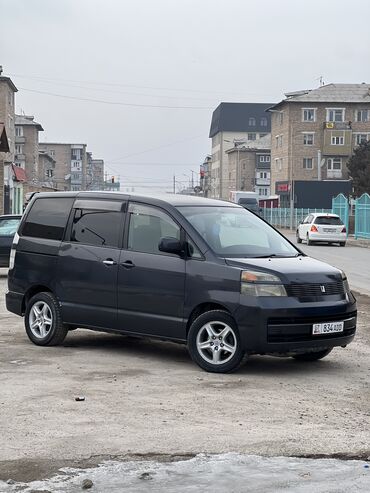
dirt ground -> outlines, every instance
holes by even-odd
[[[312,363],[301,363],[289,358],[253,357],[234,375],[218,375],[205,373],[192,362],[184,346],[79,330],[70,333],[62,347],[42,348],[31,344],[26,337],[22,319],[7,312],[4,305],[6,277],[2,275],[0,283],[0,479],[31,480],[48,476],[63,466],[82,467],[97,464],[107,458],[117,459],[142,458],[172,460],[197,454],[233,452],[274,456],[367,458],[370,454],[370,394],[369,390],[370,354],[370,298],[358,295],[359,320],[357,338],[347,349],[337,348],[325,360]],[[86,400],[76,401],[76,396],[82,396]]]

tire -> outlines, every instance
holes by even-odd
[[[298,244],[301,244],[302,242],[302,240],[299,236],[299,231],[297,231],[296,234],[296,240]]]
[[[60,308],[57,300],[53,294],[49,292],[40,292],[33,296],[29,301],[26,308],[25,317],[25,326],[26,332],[30,340],[35,344],[41,346],[51,346],[60,345],[64,340],[68,332],[68,327],[64,325],[62,321]]]
[[[309,236],[307,233],[307,239],[306,237],[308,247],[309,245],[313,245],[313,240],[312,242],[309,238]]]
[[[241,341],[238,329],[234,319],[227,312],[220,310],[213,310],[202,314],[194,320],[190,327],[188,335],[188,348],[191,358],[203,369],[209,372],[220,373],[229,373],[235,371],[241,364],[245,353],[241,345]],[[221,344],[225,345],[228,349],[221,349]],[[204,344],[204,348],[200,348],[200,344]]]
[[[311,352],[299,354],[294,355],[293,358],[299,361],[316,361],[322,359],[332,352],[332,348],[331,348],[320,351]]]
[[[345,247],[346,243],[347,242],[341,242],[339,243],[341,247]]]

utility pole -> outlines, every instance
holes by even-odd
[[[317,158],[318,164],[317,162],[318,168],[318,181],[321,181],[321,150],[318,150],[317,153]]]
[[[176,178],[174,173],[173,178],[173,192],[175,195],[176,191]]]

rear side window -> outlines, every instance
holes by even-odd
[[[71,235],[71,241],[84,244],[108,247],[118,247],[119,244],[120,230],[123,213],[121,212],[105,210],[76,209],[74,213]]]
[[[338,217],[332,217],[318,216],[315,221],[315,224],[324,225],[343,225],[343,224],[342,220]]]
[[[35,200],[28,214],[21,233],[24,236],[55,240],[62,240],[64,232],[72,205],[74,198],[40,198]]]
[[[0,237],[5,237],[12,236],[16,233],[20,220],[19,218],[2,218],[4,219],[0,219]]]

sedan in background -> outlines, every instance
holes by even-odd
[[[338,215],[328,213],[311,213],[298,226],[296,232],[297,243],[302,243],[302,241],[306,241],[308,245],[318,242],[327,243],[329,244],[336,243],[344,247],[346,243],[347,235],[346,227]]]
[[[9,260],[10,252],[14,236],[17,230],[22,217],[21,215],[1,215],[0,218],[0,267],[9,267]]]

